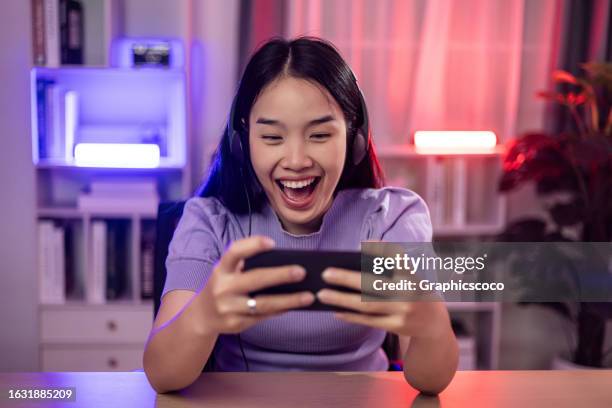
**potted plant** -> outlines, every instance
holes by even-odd
[[[535,133],[525,134],[509,143],[499,187],[500,192],[508,192],[526,183],[534,183],[537,194],[545,206],[547,218],[524,218],[509,225],[499,239],[505,241],[549,241],[612,242],[612,109],[612,63],[589,63],[581,65],[586,75],[577,77],[565,71],[555,71],[552,78],[558,85],[559,91],[539,93],[539,96],[564,106],[571,119],[559,134]],[[566,300],[536,304],[551,308],[565,318],[569,319],[575,328],[576,344],[569,357],[573,364],[592,367],[602,367],[606,357],[612,350],[604,350],[606,320],[612,318],[612,303],[576,301]]]

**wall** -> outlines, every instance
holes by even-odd
[[[35,202],[34,168],[32,162],[30,134],[29,67],[31,63],[30,1],[12,1],[3,3],[0,19],[0,71],[0,170],[0,303],[0,371],[38,371],[37,332],[38,326],[36,308],[37,290]]]
[[[188,190],[193,192],[201,182],[208,167],[210,153],[216,144],[223,129],[237,84],[236,75],[237,60],[239,0],[216,1],[184,0],[167,1],[163,0],[124,0],[124,24],[123,31],[126,36],[163,36],[180,38],[191,51],[188,55],[187,65],[189,93],[189,118],[188,135],[190,178]]]

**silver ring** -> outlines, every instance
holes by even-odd
[[[257,304],[256,299],[251,297],[247,301],[247,305],[249,309],[249,313],[252,314],[256,314],[257,310],[256,309]]]

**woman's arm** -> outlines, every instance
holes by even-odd
[[[404,355],[404,376],[410,385],[426,394],[437,394],[446,388],[454,376],[458,363],[458,347],[455,335],[448,320],[448,323],[440,323],[438,331],[426,336],[411,336],[408,348]],[[445,309],[439,314],[449,317],[444,305],[441,301],[437,306]]]
[[[362,301],[361,294],[352,294],[326,288],[316,293],[319,300],[324,303],[354,310],[355,312],[334,313],[336,317],[350,323],[361,324],[394,333],[400,336],[410,336],[410,343],[404,357],[404,372],[406,380],[415,388],[427,394],[436,394],[442,391],[450,382],[456,370],[458,358],[458,347],[450,323],[450,319],[444,302],[428,300],[373,302]],[[337,268],[329,268],[322,275],[323,279],[330,284],[347,287],[359,291],[361,287],[361,276],[358,272]]]
[[[207,331],[205,325],[206,317],[202,303],[202,291],[196,293],[185,290],[175,290],[167,293],[164,297],[145,348],[143,359],[143,366],[148,379],[152,386],[158,393],[162,393],[182,388],[192,383],[200,374],[211,353],[218,336],[217,333]]]
[[[309,306],[314,300],[314,296],[308,292],[283,295],[262,295],[256,297],[256,314],[247,305],[250,292],[276,285],[299,282],[305,278],[305,270],[297,265],[255,269],[243,274],[244,259],[263,251],[271,249],[274,243],[269,239],[259,236],[234,241],[225,252],[214,268],[210,277],[202,290],[191,296],[182,291],[170,291],[164,297],[157,319],[146,346],[143,363],[146,375],[154,389],[160,393],[183,388],[189,385],[198,377],[211,353],[219,333],[238,333],[265,319],[295,308]]]

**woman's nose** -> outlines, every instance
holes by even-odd
[[[303,143],[299,142],[295,142],[293,143],[287,143],[285,151],[284,158],[282,164],[283,167],[296,171],[313,166],[313,162],[308,152],[307,146]]]

